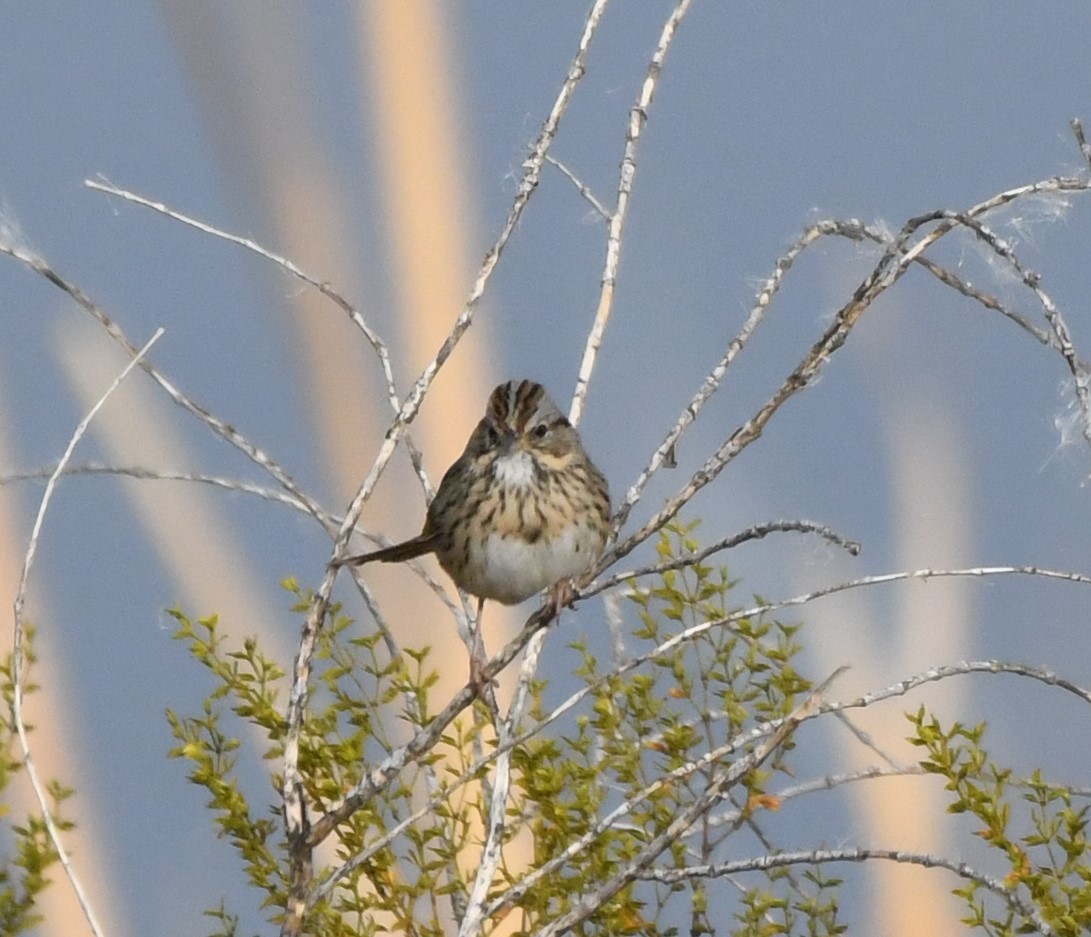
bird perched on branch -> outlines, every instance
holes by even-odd
[[[587,571],[604,547],[609,531],[610,506],[606,479],[585,452],[578,433],[538,383],[524,380],[502,383],[490,395],[484,417],[473,431],[462,455],[447,471],[428,510],[421,535],[393,546],[336,560],[337,565],[359,565],[373,561],[400,562],[433,552],[457,586],[479,599],[478,618],[486,598],[511,606],[555,585],[554,600],[561,602],[570,579]],[[476,664],[483,663],[479,624],[475,638]]]

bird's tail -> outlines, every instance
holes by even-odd
[[[343,557],[334,561],[334,566],[359,565],[375,561],[384,562],[401,562],[421,556],[434,551],[436,547],[436,535],[422,536],[417,537],[389,547],[361,554]]]

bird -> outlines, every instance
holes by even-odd
[[[590,570],[609,538],[611,509],[607,481],[585,451],[578,432],[561,412],[540,383],[526,379],[503,382],[490,393],[484,415],[472,433],[461,456],[449,467],[428,509],[420,535],[388,547],[334,560],[336,566],[400,562],[433,553],[457,587],[478,599],[478,622],[486,599],[513,606],[555,585],[554,601],[560,605],[572,578]],[[475,647],[481,646],[478,626]]]

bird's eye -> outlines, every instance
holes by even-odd
[[[496,445],[499,441],[500,436],[495,427],[490,424],[486,426],[485,433],[485,440],[487,445],[491,447]]]
[[[534,427],[532,434],[535,438],[540,440],[545,438],[548,433],[548,426],[543,423]]]

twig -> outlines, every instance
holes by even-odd
[[[930,668],[869,694],[862,695],[852,700],[828,705],[825,711],[836,712],[848,709],[865,708],[879,701],[902,696],[923,685],[957,676],[979,673],[1022,676],[1065,691],[1087,703],[1091,703],[1091,689],[1080,686],[1048,669],[1015,662],[1004,662],[992,660],[972,660]]]
[[[1069,122],[1082,155],[1091,168],[1091,147],[1086,140],[1083,127],[1082,122],[1079,118],[1074,118]]]
[[[718,541],[694,553],[636,569],[621,572],[600,581],[594,581],[580,592],[581,597],[586,597],[608,590],[623,582],[650,575],[657,575],[667,571],[689,567],[702,561],[714,554],[778,532],[814,533],[828,542],[844,549],[852,556],[859,555],[861,547],[858,542],[844,538],[828,526],[805,520],[780,520],[752,526],[736,534]]]
[[[895,766],[872,766],[854,771],[838,774],[830,774],[793,785],[775,792],[772,795],[781,807],[789,801],[814,793],[832,790],[849,784],[889,777],[923,777],[928,775],[921,766]],[[720,814],[709,819],[709,827],[736,826],[743,817],[743,811],[737,809]]]
[[[309,507],[291,494],[241,480],[203,474],[152,469],[139,466],[116,466],[90,462],[65,467],[64,476],[93,475],[114,475],[146,480],[191,482],[258,497],[268,501],[283,504],[316,519],[327,532],[338,529],[343,522],[343,518],[329,513],[316,505]],[[405,564],[431,590],[459,621],[462,631],[466,628],[462,608],[450,599],[447,589],[419,561],[410,561]],[[373,616],[388,648],[392,646],[393,635],[383,623],[383,617],[373,596],[358,576],[356,584],[367,607]],[[47,479],[55,470],[55,466],[41,469],[0,475],[0,486],[28,480]],[[380,547],[392,545],[390,538],[357,530],[370,542]]]
[[[975,672],[1020,674],[1074,692],[1087,702],[1091,702],[1091,692],[1040,668],[989,661],[968,661],[952,666],[935,668],[879,691],[846,704],[822,704],[821,695],[837,675],[833,675],[811,694],[802,706],[782,720],[774,720],[756,728],[735,741],[735,750],[748,739],[766,736],[766,741],[745,758],[735,760],[728,771],[722,771],[709,783],[709,788],[671,822],[665,831],[655,837],[615,876],[584,897],[567,913],[551,922],[537,933],[545,937],[554,937],[585,920],[626,885],[639,878],[670,881],[660,876],[672,874],[672,870],[648,870],[648,866],[670,843],[684,835],[698,818],[724,793],[728,785],[762,762],[803,722],[822,714],[871,704],[880,699],[903,695],[916,686],[957,675]],[[519,898],[526,891],[521,881],[490,906],[489,913],[495,913]],[[742,871],[729,862],[703,868],[706,876]],[[928,861],[920,863],[969,870],[968,866],[940,858],[926,857]],[[1035,910],[1012,897],[1020,911],[1039,924]],[[776,867],[777,856],[764,856],[755,861]],[[996,894],[1012,896],[1001,884]],[[822,850],[823,857],[832,854]]]
[[[637,101],[630,111],[616,201],[613,211],[608,214],[609,219],[605,261],[596,316],[587,339],[568,418],[574,426],[580,423],[589,384],[597,356],[612,308],[619,264],[623,230],[627,216],[636,170],[636,156],[638,144],[658,84],[666,54],[673,40],[679,25],[690,5],[691,0],[679,0],[664,25],[650,63]]]
[[[736,622],[769,614],[787,608],[802,606],[818,599],[844,591],[908,580],[950,577],[982,577],[996,575],[1031,575],[1091,586],[1091,577],[1082,574],[1029,567],[1005,566],[947,570],[925,569],[870,576],[833,585],[783,600],[756,605],[733,612],[723,617],[687,627],[650,650],[629,659],[609,673],[573,693],[556,707],[522,738],[527,738],[559,719],[609,680],[613,680],[669,653],[682,644],[689,642],[715,628],[729,627]],[[979,662],[980,666],[971,667],[975,672],[1015,666]],[[945,672],[931,679],[942,679],[953,674]],[[911,683],[904,692],[929,679]],[[991,672],[1016,672],[1012,670],[997,669]],[[522,633],[533,624],[533,615]],[[517,636],[504,651],[518,642]],[[1082,695],[1082,690],[1075,688],[1076,695]],[[1028,669],[1026,675],[1038,677]]]
[[[315,822],[309,833],[308,842],[313,847],[322,842],[337,825],[386,788],[404,767],[432,748],[455,718],[478,697],[477,684],[467,683],[432,720],[404,745],[392,752],[377,766],[370,771],[341,800],[330,805],[325,814]],[[513,638],[493,657],[486,662],[481,675],[483,681],[490,681],[506,668],[526,647],[536,633],[546,628],[555,619],[557,611],[553,603],[546,603],[529,617],[518,634]]]
[[[1059,345],[1054,335],[1034,324],[1024,316],[1011,309],[996,297],[983,292],[941,265],[936,263],[925,257],[917,257],[916,262],[947,286],[978,303],[985,308],[998,312],[1009,319],[1045,346],[1059,349]]]
[[[385,345],[366,326],[353,306],[328,283],[311,275],[287,258],[274,252],[249,238],[232,233],[173,209],[162,202],[156,201],[121,187],[100,176],[100,179],[84,179],[84,187],[145,207],[204,233],[242,247],[276,264],[293,276],[316,288],[362,325],[370,342],[374,336],[374,348],[381,358],[385,352]]]
[[[630,113],[629,127],[620,174],[616,209],[609,214],[568,169],[556,161],[552,161],[608,220],[607,256],[598,311],[588,339],[570,414],[573,425],[578,425],[591,374],[613,302],[622,233],[636,169],[636,148],[662,67],[663,60],[680,21],[691,0],[681,0],[666,23],[654,54],[638,101]],[[485,846],[471,893],[468,911],[461,924],[459,937],[468,937],[480,928],[485,901],[498,864],[506,814],[510,777],[510,753],[506,752],[497,760],[494,786],[490,798],[490,814]],[[530,683],[535,673],[539,654],[545,634],[539,630],[529,638],[515,698],[507,719],[500,728],[498,741],[501,745],[512,735]]]
[[[313,512],[302,502],[289,493],[240,480],[205,474],[153,469],[141,466],[117,466],[93,462],[65,466],[62,474],[69,477],[80,476],[113,475],[145,480],[189,482],[201,484],[239,493],[253,495],[264,500],[280,503],[313,517]],[[26,481],[48,479],[56,470],[56,465],[28,471],[0,474],[0,486]],[[323,511],[320,518],[324,525],[336,526],[341,520]]]
[[[611,220],[611,214],[588,187],[563,163],[551,155],[546,155],[546,162],[558,169],[577,189],[580,195],[589,203],[599,216],[607,221]]]
[[[148,362],[141,360],[139,365],[167,394],[173,402],[194,416],[214,433],[229,443],[273,477],[282,487],[307,508],[308,512],[321,522],[323,511],[295,482],[288,473],[263,450],[249,441],[231,425],[215,416],[183,393],[161,372]],[[0,240],[0,254],[5,254],[22,263],[68,295],[100,324],[111,338],[130,356],[136,356],[138,349],[129,340],[119,326],[82,290],[62,277],[43,259],[18,246]]]
[[[377,356],[386,386],[387,399],[394,414],[399,413],[400,405],[392,365],[386,344],[368,324],[360,312],[327,281],[321,280],[301,268],[289,259],[270,250],[252,239],[232,233],[172,209],[164,203],[152,200],[115,185],[107,180],[84,179],[84,184],[87,188],[120,198],[155,211],[183,224],[242,247],[276,264],[288,273],[315,288],[346,313],[350,320],[361,332]],[[426,494],[430,498],[434,493],[423,467],[423,457],[407,432],[405,442],[412,466]]]
[[[409,826],[431,813],[456,790],[473,780],[496,758],[537,735],[606,683],[671,650],[682,640],[707,630],[707,624],[686,631],[648,653],[625,663],[573,694],[532,727],[501,745],[483,759],[474,763],[450,783],[443,796],[433,798],[327,876],[313,891],[311,901],[326,899],[338,882],[395,841]],[[826,714],[836,714],[900,697],[925,684],[976,673],[1024,676],[1063,689],[1091,703],[1091,691],[1077,686],[1049,671],[1023,664],[992,661],[968,661],[930,669],[852,700],[825,704],[805,718]],[[339,803],[330,804],[328,814],[315,824],[313,833],[316,843],[359,806],[384,785],[381,778],[369,777]],[[784,720],[778,719],[756,726],[694,762],[676,769],[677,779],[688,776],[718,758],[730,757],[733,753],[781,728]],[[793,788],[779,795],[786,798],[809,790],[834,786],[827,778],[801,785],[799,793]],[[867,769],[859,775],[916,772],[896,766],[893,772],[882,769]],[[390,756],[402,764],[416,756],[396,751]],[[660,778],[637,797],[648,796],[665,778]],[[428,743],[415,740],[411,744],[417,752],[428,749]],[[444,729],[454,717],[445,711],[439,721]],[[731,616],[732,621],[752,615],[753,609]],[[467,699],[472,700],[472,688],[462,690]],[[493,663],[487,670],[500,671]],[[618,814],[612,822],[620,820],[624,814]],[[385,763],[376,772],[386,771]],[[858,779],[852,774],[845,781]]]
[[[955,222],[968,228],[999,257],[1010,265],[1026,287],[1032,291],[1042,307],[1056,344],[1073,377],[1076,396],[1082,416],[1084,438],[1091,446],[1091,372],[1077,354],[1066,321],[1049,295],[1041,286],[1039,274],[1028,269],[1019,259],[1012,247],[969,213],[951,212],[936,212],[935,217]]]
[[[864,848],[846,849],[819,849],[759,856],[754,858],[692,867],[639,870],[633,878],[665,884],[673,884],[694,879],[718,878],[750,872],[765,872],[797,865],[812,865],[836,862],[861,862],[880,860],[914,865],[926,868],[941,868],[980,885],[999,897],[1010,907],[1029,919],[1041,935],[1051,935],[1055,932],[1041,917],[1033,906],[1023,901],[1015,891],[1005,886],[1003,882],[976,869],[965,862],[951,860],[937,855],[899,850]]]
[[[540,630],[532,636],[526,647],[518,681],[508,713],[498,724],[497,749],[494,778],[489,797],[489,814],[486,841],[479,860],[477,873],[469,896],[468,909],[459,928],[459,937],[466,937],[478,933],[485,918],[485,906],[502,856],[501,852],[507,821],[511,776],[511,759],[517,727],[521,721],[529,695],[530,685],[536,673],[546,634],[545,630]]]
[[[844,712],[837,712],[836,717],[855,738],[863,745],[892,767],[898,767],[898,760],[882,749],[872,735],[858,725]]]
[[[29,744],[28,732],[23,716],[25,665],[25,631],[24,612],[27,585],[45,518],[54,490],[76,446],[83,437],[90,423],[109,398],[164,333],[161,327],[144,346],[138,350],[76,428],[57,466],[48,481],[40,503],[24,558],[13,609],[14,629],[12,668],[13,695],[12,716],[24,757],[24,763],[50,839],[92,932],[98,937],[103,933],[87,896],[74,870],[47,800],[47,793],[39,777]]]
[[[823,237],[840,236],[855,240],[863,239],[868,231],[872,231],[872,239],[878,242],[889,240],[877,229],[869,229],[860,222],[850,218],[846,221],[829,220],[810,225],[775,263],[772,274],[761,284],[754,302],[744,324],[682,412],[660,445],[651,456],[648,463],[628,490],[615,515],[613,526],[615,531],[624,526],[632,509],[639,500],[651,479],[668,461],[669,454],[673,452],[683,434],[696,419],[704,406],[720,387],[732,363],[747,344],[767,314],[789,271],[802,252]]]

